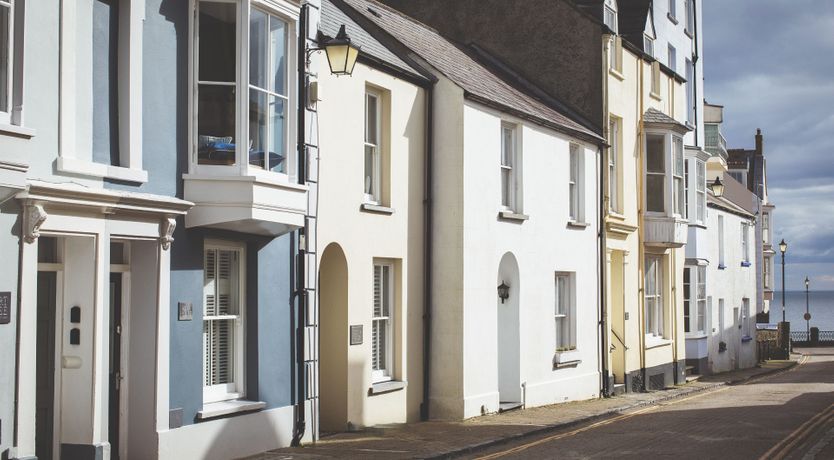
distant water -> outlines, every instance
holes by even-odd
[[[817,327],[821,330],[834,331],[834,291],[815,291],[811,290],[809,296],[809,310],[812,317],[810,321],[810,327]],[[805,291],[786,291],[786,318],[791,324],[791,331],[804,331],[806,327],[804,316],[806,309],[806,296]],[[775,323],[781,321],[782,290],[775,290],[770,309],[770,322]]]

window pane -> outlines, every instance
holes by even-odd
[[[202,81],[229,82],[235,82],[237,37],[236,24],[236,3],[221,3],[201,1],[199,5],[199,64],[198,79]]]
[[[375,95],[369,94],[366,97],[365,139],[365,142],[370,144],[377,145],[378,143],[378,134],[377,130],[378,126],[378,99]]]
[[[386,317],[390,317],[390,308],[391,290],[392,286],[390,284],[390,266],[382,266],[382,315]]]
[[[249,59],[249,80],[250,84],[266,90],[267,70],[267,55],[266,51],[267,41],[267,37],[268,15],[256,9],[252,9],[250,15],[250,36]]]
[[[673,140],[674,153],[675,163],[674,175],[681,176],[683,175],[684,166],[683,145],[683,139],[675,137]]]
[[[267,94],[261,91],[252,89],[249,92],[249,136],[250,143],[249,148],[249,163],[256,166],[264,167],[264,153],[267,148]]]
[[[287,156],[286,147],[286,103],[281,97],[269,96],[269,112],[270,116],[269,120],[270,126],[269,152],[267,168],[275,172],[286,173],[286,160]]]
[[[226,384],[234,381],[233,376],[234,365],[233,360],[234,320],[212,320],[204,322],[204,334],[206,355],[205,360],[205,382],[206,386],[213,385]]]
[[[665,173],[665,164],[664,157],[665,153],[664,138],[661,136],[648,136],[647,141],[647,170],[650,172]]]
[[[367,195],[376,196],[376,186],[374,178],[375,160],[375,152],[376,148],[372,146],[366,145],[365,147],[364,162],[364,193]]]
[[[234,142],[235,130],[235,90],[233,86],[198,85],[198,164],[223,165],[231,165],[235,163],[235,146]]]
[[[513,166],[513,152],[514,148],[513,143],[513,133],[512,129],[508,128],[502,128],[502,149],[501,164],[507,166]]]
[[[270,73],[272,77],[270,89],[274,92],[283,95],[287,96],[286,85],[287,70],[286,61],[287,48],[286,30],[287,28],[285,23],[273,16],[270,19],[270,29],[269,33],[270,39],[271,56]]]
[[[249,104],[249,161],[251,165],[277,172],[286,173],[285,133],[286,128],[285,119],[285,103],[283,99],[255,89],[251,89]]]
[[[506,168],[501,168],[501,179],[502,201],[502,205],[507,207],[511,207],[511,170]]]
[[[647,175],[647,205],[649,211],[658,212],[665,212],[664,199],[664,181],[665,177],[662,175]]]

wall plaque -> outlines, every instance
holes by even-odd
[[[11,292],[0,292],[0,324],[9,324],[11,319]]]
[[[191,302],[178,302],[178,321],[192,321],[193,317],[193,306]]]
[[[363,325],[350,325],[350,345],[361,345],[363,342]]]

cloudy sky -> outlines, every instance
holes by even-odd
[[[769,198],[776,206],[773,220],[776,243],[783,237],[789,245],[786,261],[787,290],[804,290],[803,280],[807,274],[812,280],[811,288],[834,290],[834,0],[704,0],[703,13],[705,94],[707,101],[725,106],[723,131],[730,148],[753,148],[756,128],[762,128],[768,168]],[[781,287],[778,263],[776,286]]]

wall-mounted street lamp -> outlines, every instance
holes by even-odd
[[[502,305],[509,297],[509,291],[510,287],[506,283],[502,281],[502,282],[497,288],[498,296],[501,300]]]
[[[335,37],[329,37],[320,32],[318,40],[321,45],[321,48],[310,48],[308,52],[323,50],[325,51],[332,75],[340,76],[345,75],[350,76],[352,73],[357,60],[360,48],[352,43],[345,30],[345,25],[341,25],[339,31]]]
[[[716,198],[723,196],[725,186],[723,184],[718,176],[716,176],[715,181],[709,184],[709,186],[713,194]]]
[[[806,295],[806,312],[804,316],[806,323],[806,329],[807,339],[810,343],[811,340],[810,333],[810,322],[811,316],[809,310],[809,293],[810,281],[807,275],[805,279]]]

